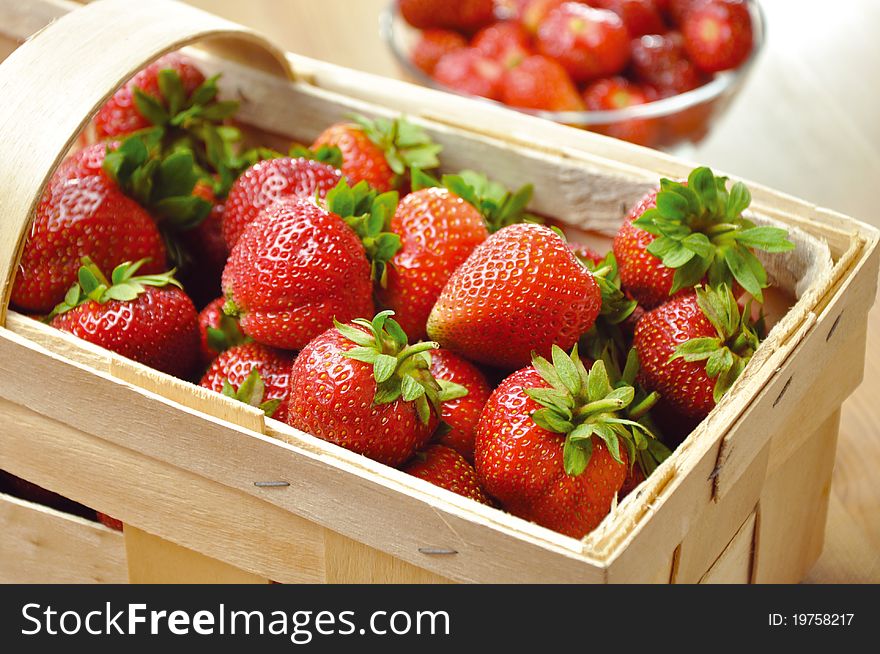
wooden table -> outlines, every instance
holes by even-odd
[[[880,41],[874,38],[875,26],[880,23],[880,3],[875,0],[849,0],[829,5],[826,0],[764,0],[770,35],[754,75],[733,108],[705,142],[683,153],[686,157],[787,192],[880,226],[880,214],[876,210],[880,177],[880,94],[875,87],[880,76]],[[812,582],[880,582],[880,374],[880,302],[871,315],[865,382],[845,405],[832,489],[825,551],[807,579]],[[401,74],[378,34],[378,14],[389,0],[189,0],[194,4],[260,30],[289,50],[345,66],[389,76]]]

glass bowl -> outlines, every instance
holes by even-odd
[[[671,150],[688,143],[696,144],[706,136],[714,123],[721,117],[746,81],[765,42],[766,26],[764,14],[757,0],[750,0],[749,5],[753,26],[753,48],[749,59],[737,69],[716,74],[711,81],[693,90],[647,103],[616,110],[556,112],[509,107],[514,110],[611,136],[623,137],[643,145],[660,149]],[[407,77],[420,84],[453,93],[460,93],[441,84],[414,65],[410,58],[410,52],[420,32],[406,23],[399,11],[397,2],[392,1],[380,15],[380,33]],[[475,96],[469,96],[483,102],[501,104],[493,100]]]

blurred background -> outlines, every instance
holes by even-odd
[[[833,4],[823,0],[761,0],[767,23],[767,41],[742,92],[699,146],[682,148],[676,154],[739,175],[869,222],[880,220],[873,208],[875,191],[870,180],[880,181],[880,88],[880,41],[874,37],[880,20],[879,0],[844,0]],[[379,17],[391,0],[188,0],[193,4],[260,30],[291,51],[344,66],[391,77],[406,77],[379,32]]]

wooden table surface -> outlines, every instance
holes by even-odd
[[[731,110],[705,142],[682,153],[686,157],[756,181],[880,226],[880,214],[876,210],[880,172],[880,99],[880,41],[873,37],[880,20],[880,3],[876,0],[850,0],[830,4],[825,0],[763,0],[768,22],[768,42],[753,76]],[[871,313],[865,382],[844,406],[824,553],[809,575],[808,582],[880,582],[880,366],[880,302]],[[386,76],[400,76],[400,71],[378,35],[378,15],[388,0],[190,0],[193,4],[260,30],[290,51]]]

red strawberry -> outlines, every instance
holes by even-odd
[[[255,340],[278,348],[298,350],[333,324],[333,319],[348,320],[373,313],[371,269],[364,247],[357,236],[341,217],[307,199],[292,198],[275,204],[258,215],[245,229],[232,252],[223,275],[223,292],[229,300],[227,313],[240,315],[241,330]]]
[[[603,261],[604,257],[592,248],[584,244],[569,242],[568,245],[571,250],[579,260],[585,263],[590,263],[597,266]]]
[[[225,211],[225,201],[217,200],[210,185],[201,181],[193,191],[193,195],[203,198],[211,204],[211,209],[206,218],[192,229],[182,231],[180,235],[182,243],[192,260],[180,277],[186,291],[198,306],[203,306],[220,292],[220,280],[229,252],[222,230]]]
[[[428,319],[428,335],[442,345],[472,360],[512,370],[527,364],[533,351],[548,354],[553,343],[569,349],[592,325],[600,311],[601,293],[592,275],[575,257],[562,238],[547,227],[533,224],[517,224],[502,229],[491,236],[455,271],[440,296]]]
[[[577,89],[565,69],[554,60],[540,55],[532,55],[504,74],[501,100],[507,105],[520,108],[550,111],[580,111],[585,108]]]
[[[640,81],[657,89],[662,96],[680,94],[698,87],[704,82],[703,78],[688,58],[684,51],[682,35],[676,32],[670,32],[663,35],[646,35],[632,42],[632,68],[636,76]]]
[[[485,490],[513,514],[575,538],[581,538],[595,528],[610,511],[612,501],[623,485],[636,451],[646,447],[651,434],[645,427],[622,416],[623,411],[634,399],[632,386],[611,387],[603,361],[596,362],[588,373],[574,349],[570,357],[557,347],[553,347],[553,364],[537,356],[532,365],[511,375],[494,391],[482,413],[477,430],[475,462],[478,479]]]
[[[291,387],[287,420],[292,426],[391,466],[399,466],[410,458],[414,452],[428,440],[436,427],[439,386],[430,373],[426,352],[437,347],[436,343],[407,344],[406,335],[390,317],[394,312],[381,312],[371,322],[359,319],[349,324],[338,324],[313,340],[301,351],[292,368]]]
[[[747,60],[751,53],[753,42],[753,32],[747,0],[709,0],[692,8],[684,16],[681,27],[684,38],[684,46],[690,58],[699,69],[711,73],[737,68]]]
[[[631,493],[633,491],[646,479],[645,475],[640,466],[635,465],[631,467],[628,471],[625,481],[619,492],[619,499],[621,500]]]
[[[624,69],[630,57],[630,37],[620,17],[610,11],[594,8],[575,2],[569,2],[553,10],[540,25],[537,34],[537,47],[539,52],[560,62],[575,82],[583,82],[602,77],[615,75]]]
[[[473,461],[475,430],[482,410],[492,391],[486,378],[480,370],[463,358],[448,350],[441,349],[431,352],[431,372],[441,387],[441,419],[449,429],[436,441],[453,449],[469,461]]]
[[[153,125],[149,118],[142,114],[137,105],[135,88],[156,99],[165,99],[161,88],[159,72],[163,70],[173,71],[179,76],[185,96],[188,96],[205,82],[205,77],[197,67],[188,59],[176,53],[172,53],[161,58],[138,73],[112,96],[99,111],[94,120],[96,134],[99,139],[103,139],[126,135]]]
[[[563,4],[571,0],[523,0],[518,18],[530,34],[536,34],[540,26],[551,12]]]
[[[298,197],[311,199],[317,196],[323,198],[341,180],[341,173],[329,165],[302,158],[276,158],[259,162],[246,170],[233,185],[228,195],[222,220],[222,229],[225,242],[230,250],[234,247],[245,228],[262,212],[279,200]]]
[[[690,174],[687,184],[662,180],[660,190],[650,192],[630,211],[614,241],[613,250],[618,263],[623,288],[645,308],[653,308],[673,294],[696,285],[706,277],[713,286],[724,283],[731,287],[736,282],[755,298],[762,302],[762,289],[767,287],[766,271],[752,252],[756,249],[771,252],[782,252],[794,248],[783,228],[757,226],[742,215],[752,201],[748,189],[740,181],[727,190],[727,177],[716,177],[709,168],[697,168]]]
[[[521,23],[514,21],[502,21],[489,26],[480,31],[471,42],[471,46],[483,53],[483,55],[501,63],[506,68],[512,68],[528,56],[531,52],[531,37]]]
[[[287,415],[287,402],[290,391],[290,375],[294,357],[292,353],[279,350],[257,343],[248,343],[231,347],[216,358],[201,380],[201,386],[265,410],[267,416],[284,421]]]
[[[444,55],[466,48],[468,44],[465,38],[459,33],[446,30],[424,30],[410,53],[411,61],[421,70],[429,75],[433,75],[437,64]]]
[[[63,303],[53,311],[52,326],[163,372],[185,379],[193,369],[198,357],[198,326],[196,309],[170,273],[144,276],[134,276],[143,263],[124,263],[114,268],[111,280],[107,280],[96,265],[86,259],[78,274],[79,280],[68,292]]]
[[[596,111],[606,111],[623,109],[649,102],[648,93],[644,89],[622,77],[616,77],[599,80],[589,85],[584,92],[584,101],[587,108]],[[597,131],[612,137],[647,146],[651,146],[658,139],[659,127],[656,120],[633,118],[595,127]]]
[[[409,462],[402,470],[406,473],[429,482],[437,486],[484,504],[491,505],[490,500],[486,496],[478,482],[474,468],[461,454],[450,448],[442,445],[432,445],[422,452],[417,453],[414,459]]]
[[[622,19],[631,37],[637,37],[647,34],[659,34],[666,31],[666,27],[655,0],[590,0],[594,6],[612,11]]]
[[[406,21],[414,27],[421,29],[446,29],[473,32],[494,20],[494,0],[398,0],[400,11]]]
[[[103,513],[97,512],[97,517],[99,521],[105,526],[116,531],[122,532],[124,527],[123,522],[119,520],[108,515]]]
[[[125,194],[94,162],[101,157],[98,148],[89,148],[87,152],[69,159],[52,178],[37,209],[32,228],[26,243],[12,291],[12,303],[25,311],[47,313],[64,298],[65,292],[76,279],[82,256],[89,256],[102,269],[111,269],[124,261],[147,259],[144,270],[153,274],[164,269],[166,256],[163,241],[154,221],[144,208]]]
[[[667,0],[667,6],[665,10],[670,19],[677,25],[681,25],[682,24],[687,13],[697,4],[706,1],[704,0]]]
[[[335,147],[339,149],[343,158],[342,173],[351,185],[364,181],[380,193],[390,191],[398,185],[401,176],[411,167],[429,169],[440,165],[437,156],[442,147],[433,143],[423,129],[403,119],[390,120],[382,118],[370,120],[361,116],[354,116],[355,122],[335,124],[325,130],[314,142],[311,150],[317,150],[323,147]]]
[[[613,251],[618,263],[622,284],[629,294],[637,300],[640,305],[649,309],[655,307],[668,299],[671,293],[675,270],[664,266],[662,261],[647,251],[647,247],[657,238],[652,234],[636,227],[631,224],[649,210],[656,208],[656,200],[659,189],[650,192],[630,210],[613,242]]]
[[[202,363],[207,366],[221,353],[236,345],[244,344],[246,338],[239,328],[238,321],[224,313],[223,309],[226,299],[222,297],[211,301],[199,314],[200,345],[201,359]]]
[[[399,236],[402,246],[391,260],[385,285],[377,290],[379,302],[394,311],[398,322],[411,339],[420,340],[426,337],[426,322],[433,306],[452,273],[488,235],[481,213],[473,206],[444,188],[426,188],[407,195],[400,203],[391,222],[391,231]]]
[[[665,401],[686,417],[700,420],[706,416],[738,377],[758,346],[758,337],[746,311],[742,316],[730,288],[722,284],[717,290],[699,287],[695,291],[670,300],[642,317],[636,328],[634,341],[642,366],[641,380],[647,389],[658,391]]]
[[[504,69],[500,63],[473,48],[463,49],[445,55],[438,63],[433,75],[438,82],[459,93],[478,96],[496,100],[500,99]]]

